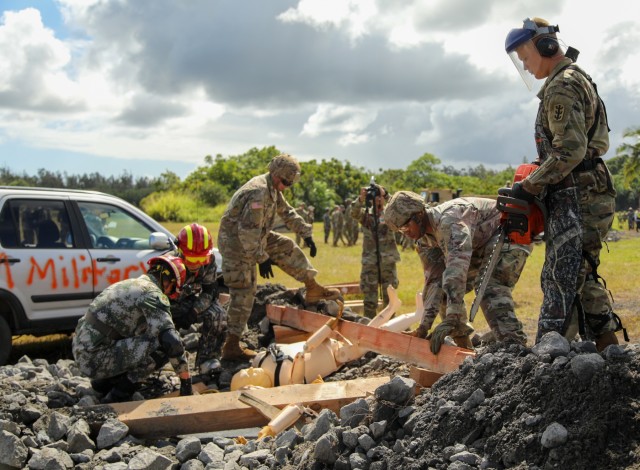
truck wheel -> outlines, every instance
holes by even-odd
[[[8,359],[11,351],[12,345],[12,337],[11,330],[8,324],[4,318],[0,315],[0,365],[4,365]]]

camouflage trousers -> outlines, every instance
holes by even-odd
[[[376,317],[378,303],[380,286],[378,280],[378,269],[377,264],[363,264],[360,279],[360,288],[364,295],[364,315],[369,318]],[[385,305],[389,302],[387,291],[387,286],[391,285],[396,289],[399,284],[396,267],[396,263],[381,263],[380,270],[380,276],[382,292],[382,298]]]
[[[543,292],[543,302],[539,318],[536,342],[547,332],[556,331],[573,338],[578,330],[578,312],[576,300],[580,301],[585,314],[586,336],[591,339],[604,333],[618,330],[619,326],[613,317],[613,312],[608,293],[604,285],[594,278],[592,269],[583,252],[593,261],[596,268],[600,262],[599,255],[602,248],[602,243],[613,223],[615,198],[610,194],[581,191],[574,187],[560,190],[549,194],[546,199],[548,215],[545,238],[546,242],[545,260],[541,275],[541,285]]]
[[[198,297],[192,296],[184,299],[179,303],[171,305],[171,313],[177,327],[185,329],[189,328],[192,324],[202,322],[199,331],[200,335],[195,362],[196,367],[208,360],[217,357],[226,338],[227,322],[227,311],[221,306],[217,300],[213,301],[209,307],[199,314],[194,313],[193,307]]]
[[[144,334],[114,341],[104,336],[96,330],[85,324],[80,330],[83,334],[74,336],[73,343],[73,353],[76,363],[83,374],[92,379],[105,379],[115,377],[126,373],[131,382],[136,383],[141,381],[157,369],[156,361],[152,358],[165,355],[156,336]],[[78,322],[85,322],[84,316]]]
[[[530,246],[505,243],[502,248],[500,257],[490,278],[480,304],[483,313],[488,324],[495,335],[498,341],[506,341],[526,344],[527,338],[522,325],[515,313],[515,306],[512,295],[512,291],[520,277],[530,252]],[[486,252],[481,267],[485,267],[497,238],[495,237],[488,243]],[[477,264],[472,259],[470,274],[474,275],[475,288],[479,287],[480,279],[475,272],[480,272]]]
[[[223,275],[225,282],[229,289],[230,299],[228,311],[228,333],[242,337],[252,310],[257,284],[256,261],[250,262],[244,258],[235,258],[225,257],[223,264]],[[267,236],[266,252],[273,263],[299,282],[305,282],[314,278],[317,273],[299,246],[287,237],[272,231]]]
[[[345,245],[349,244],[345,241],[345,239],[342,228],[333,228],[333,233],[334,231],[333,238],[333,246],[337,246],[338,242],[340,241]]]

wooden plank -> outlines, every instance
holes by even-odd
[[[264,426],[270,421],[251,406],[239,401],[240,391],[186,397],[162,398],[134,402],[116,403],[108,406],[114,409],[121,421],[128,426],[131,434],[140,437],[150,437],[169,436]],[[339,413],[340,408],[353,401],[371,394],[378,387],[389,381],[389,376],[346,381],[328,382],[317,384],[300,384],[250,390],[253,396],[275,407],[282,408],[291,403],[300,403],[316,411],[327,408]]]
[[[427,340],[343,320],[339,320],[336,330],[355,345],[363,349],[390,356],[435,372],[444,373],[456,370],[466,357],[474,357],[475,353],[470,350],[447,345],[443,345],[439,353],[435,356],[430,349],[430,342]],[[304,310],[281,306],[267,305],[267,315],[272,323],[284,325],[304,331],[314,332],[327,322],[327,316]]]
[[[416,381],[421,387],[430,388],[443,374],[429,370],[412,366],[411,365],[409,373],[410,378]]]
[[[312,333],[303,331],[289,327],[280,325],[273,325],[273,329],[275,338],[275,342],[281,344],[289,344],[297,342],[301,342],[305,341],[310,337]]]

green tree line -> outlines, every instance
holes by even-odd
[[[135,177],[125,171],[119,176],[107,176],[97,173],[74,175],[41,169],[35,175],[15,174],[7,168],[0,168],[0,185],[13,185],[96,190],[113,194],[141,207],[152,216],[161,221],[213,220],[219,216],[233,193],[252,177],[266,172],[271,158],[281,153],[274,145],[260,149],[252,148],[242,155],[205,157],[203,165],[198,167],[183,180],[167,169],[159,178]],[[361,187],[369,185],[372,178],[391,192],[403,189],[419,192],[425,189],[460,191],[462,196],[495,196],[499,188],[514,179],[515,167],[510,166],[502,170],[487,169],[482,165],[461,169],[443,165],[440,159],[428,152],[411,162],[405,169],[380,169],[373,171],[334,158],[301,162],[302,174],[300,182],[285,192],[287,198],[294,207],[301,203],[314,206],[316,218],[320,219],[324,210],[343,203],[345,199],[357,197]],[[617,150],[616,156],[608,160],[617,192],[617,210],[623,210],[630,206],[637,207],[640,202],[640,128],[625,132],[625,142]]]

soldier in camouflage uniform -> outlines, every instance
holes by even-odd
[[[601,350],[608,345],[618,343],[615,331],[621,329],[620,321],[613,311],[606,288],[599,282],[597,272],[600,250],[613,221],[615,208],[615,192],[609,171],[602,157],[609,148],[608,125],[605,107],[591,78],[574,63],[578,53],[573,49],[565,55],[555,35],[559,28],[540,18],[525,19],[522,28],[510,30],[506,40],[506,49],[525,80],[547,78],[538,95],[540,102],[535,127],[535,137],[540,167],[521,182],[513,184],[512,196],[531,202],[536,195],[546,203],[548,214],[545,237],[547,245],[541,280],[544,297],[538,325],[537,342],[546,332],[555,331],[572,338],[575,334],[579,316],[576,312],[584,311],[588,336],[595,338],[597,348]]]
[[[72,343],[73,356],[80,371],[91,379],[94,390],[105,394],[103,403],[127,400],[136,390],[138,382],[170,362],[181,381],[180,396],[193,394],[187,357],[180,337],[171,318],[169,297],[178,294],[186,276],[186,270],[180,258],[167,256],[152,258],[149,262],[150,267],[147,273],[137,278],[124,280],[109,286],[93,300],[84,316],[79,320]]]
[[[347,245],[350,246],[354,244],[354,240],[353,227],[355,224],[356,228],[358,223],[357,219],[354,219],[352,214],[353,202],[351,198],[347,198],[344,202],[344,211],[343,215],[344,219],[343,228],[343,234],[347,241]]]
[[[375,317],[377,313],[378,293],[381,288],[385,306],[389,301],[387,291],[387,286],[398,287],[399,282],[396,267],[396,263],[400,261],[400,255],[397,248],[394,234],[385,223],[383,213],[385,200],[390,197],[382,186],[376,185],[379,195],[375,197],[375,202],[366,196],[369,188],[362,188],[359,196],[353,204],[350,211],[352,219],[360,223],[363,228],[362,266],[360,280],[360,287],[364,295],[364,315],[369,318]]]
[[[470,290],[472,278],[475,285],[480,284],[476,274],[486,264],[499,235],[500,215],[494,200],[482,198],[457,198],[430,208],[418,194],[407,191],[400,191],[393,195],[384,212],[386,224],[393,230],[402,232],[411,239],[418,240],[423,249],[432,249],[431,253],[422,254],[423,263],[427,263],[423,295],[425,299],[424,314],[419,328],[414,332],[415,336],[426,337],[440,308],[444,295],[446,299],[445,319],[435,327],[430,336],[432,352],[438,352],[445,336],[451,336],[458,346],[472,348],[469,336],[474,330],[467,322],[467,312],[464,301],[464,294]],[[516,318],[512,290],[520,276],[526,260],[531,251],[531,246],[505,243],[480,304],[488,324],[499,341],[526,344],[526,338],[521,322]]]
[[[342,241],[343,245],[347,245],[344,239],[344,232],[343,234],[344,226],[344,217],[343,210],[340,206],[336,205],[333,212],[331,216],[331,221],[333,233],[333,246],[338,246],[338,241]]]
[[[239,342],[250,316],[257,286],[256,273],[256,263],[262,277],[266,279],[273,276],[272,265],[276,265],[295,279],[305,284],[306,290],[305,301],[310,304],[325,300],[339,299],[339,290],[323,288],[315,279],[317,273],[298,245],[289,238],[272,230],[277,213],[290,230],[300,234],[310,250],[310,257],[316,256],[316,246],[312,237],[312,226],[306,223],[287,202],[282,192],[300,179],[300,166],[295,158],[284,153],[273,158],[269,165],[269,172],[252,178],[234,194],[221,220],[218,241],[223,260],[222,265],[224,279],[230,294],[228,333],[222,352],[222,359],[249,359],[255,356],[255,351],[240,347]]]
[[[308,211],[304,202],[301,202],[295,210],[296,210],[297,214],[301,216],[304,221],[307,222],[309,217]],[[299,246],[303,245],[302,244],[302,239],[300,234],[296,232],[296,244]]]
[[[324,239],[324,243],[327,244],[329,239],[329,237],[331,230],[331,213],[329,208],[327,208],[323,216]]]
[[[200,336],[195,363],[202,373],[217,369],[220,365],[216,358],[220,351],[226,335],[227,319],[227,312],[218,301],[219,292],[217,266],[214,255],[212,257],[213,243],[212,236],[206,227],[196,223],[192,223],[182,228],[178,234],[176,243],[177,247],[176,255],[181,257],[187,270],[187,275],[185,283],[177,299],[171,300],[171,312],[175,325],[179,328],[188,329],[193,323],[201,323]]]

